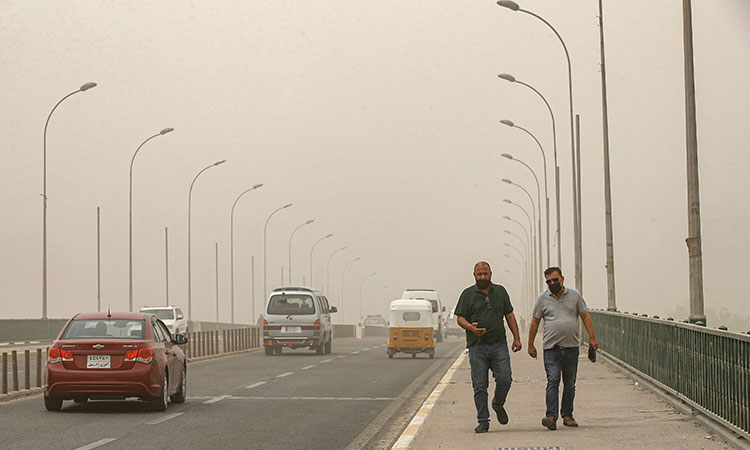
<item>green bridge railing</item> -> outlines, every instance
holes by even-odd
[[[618,360],[711,417],[727,426],[750,441],[750,335],[708,328],[690,324],[605,311],[590,311],[600,348],[606,354]]]

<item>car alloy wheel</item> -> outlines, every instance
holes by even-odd
[[[182,403],[186,400],[187,386],[187,374],[186,367],[183,366],[181,377],[182,375],[180,386],[180,390],[174,394],[170,396],[170,400],[174,403]]]
[[[153,410],[158,411],[165,411],[168,406],[168,382],[167,373],[165,372],[163,376],[163,379],[161,391],[159,397],[153,402],[152,406]]]

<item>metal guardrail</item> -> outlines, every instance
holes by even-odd
[[[183,348],[187,358],[192,359],[229,353],[244,351],[260,347],[262,336],[259,327],[247,327],[243,328],[192,332],[188,334],[189,342]],[[0,400],[6,397],[7,395],[42,387],[44,370],[49,347],[24,350],[23,362],[23,369],[19,369],[19,354],[16,350],[0,353]],[[31,363],[35,364],[35,386],[32,386],[30,375]]]
[[[660,386],[726,426],[750,441],[750,335],[708,328],[690,324],[604,311],[589,311],[594,323],[596,334],[601,350],[643,375]]]

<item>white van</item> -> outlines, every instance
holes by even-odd
[[[433,318],[433,328],[436,342],[442,342],[445,336],[447,320],[446,308],[443,306],[437,291],[433,289],[406,289],[402,295],[402,299],[411,299],[428,300],[432,304]]]

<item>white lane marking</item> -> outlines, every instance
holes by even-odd
[[[358,354],[361,352],[359,351],[355,351],[351,352],[351,354]]]
[[[145,422],[147,423],[145,424],[152,425],[158,424],[177,417],[185,413],[181,412],[179,413],[174,413],[149,422]]]
[[[80,447],[74,450],[89,450],[106,444],[112,442],[116,440],[116,438],[105,438],[87,445]]]
[[[309,365],[304,367],[300,370],[307,370],[311,368],[315,367],[315,365]]]
[[[344,358],[348,355],[340,355],[336,357],[337,359],[342,358]]]
[[[276,378],[280,378],[288,376],[294,374],[294,372],[287,372],[276,376]]]
[[[215,397],[202,403],[206,404],[210,404],[215,403],[222,400],[227,398],[231,396],[229,395],[223,395],[221,396]]]
[[[423,402],[422,406],[412,419],[391,449],[406,449],[410,448],[412,441],[418,432],[424,421],[429,414],[443,390],[451,381],[454,374],[466,357],[466,353],[462,352],[445,374],[436,387],[425,402]]]
[[[359,398],[347,397],[301,397],[303,396],[295,397],[273,397],[251,396],[231,396],[231,400],[313,400],[318,401],[322,400],[339,401],[390,401],[395,400],[395,398],[379,397],[363,397]]]
[[[263,385],[267,383],[267,381],[261,381],[252,384],[245,387],[246,389],[250,389]]]
[[[369,348],[366,348],[362,349],[362,351],[368,351],[371,349]]]
[[[332,359],[327,359],[320,362],[322,363],[326,363],[334,360]]]

